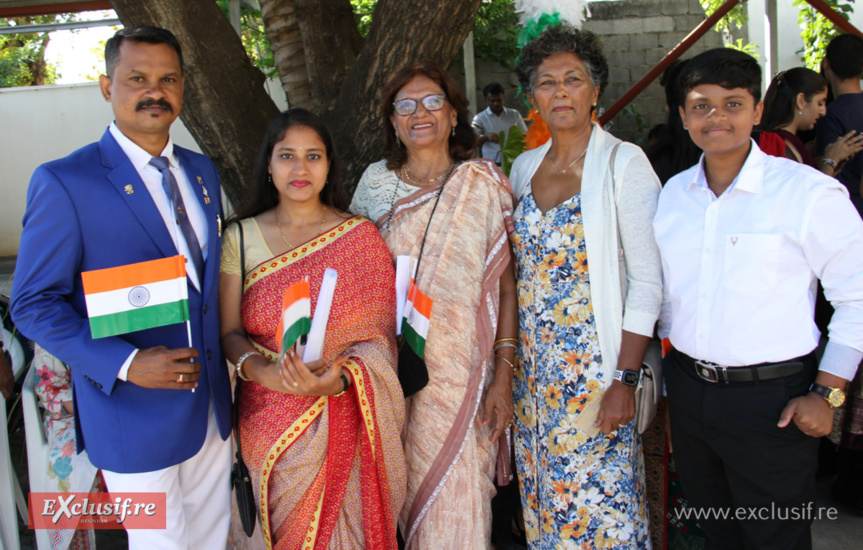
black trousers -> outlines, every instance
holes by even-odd
[[[791,398],[806,394],[817,373],[816,359],[810,354],[804,361],[804,371],[796,376],[750,383],[714,384],[700,379],[677,351],[671,351],[663,363],[669,406],[674,457],[686,497],[694,513],[702,514],[698,520],[708,539],[707,549],[811,549],[810,525],[817,511],[814,505],[818,439],[804,435],[793,423],[781,429],[776,426],[782,410]]]

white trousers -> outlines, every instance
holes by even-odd
[[[177,465],[156,471],[130,474],[102,471],[109,492],[166,492],[166,530],[127,529],[130,550],[194,550],[207,549],[220,550],[225,548],[230,521],[231,501],[230,469],[232,464],[230,439],[224,442],[220,437],[214,411],[211,403],[209,414],[207,434],[203,446],[196,455]]]

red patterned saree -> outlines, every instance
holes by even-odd
[[[273,361],[277,355],[276,331],[284,288],[306,277],[310,278],[313,316],[325,268],[333,267],[339,275],[327,329],[324,358],[331,361],[347,348],[350,359],[345,366],[353,379],[349,392],[337,397],[294,396],[270,390],[253,382],[242,385],[239,426],[244,456],[252,476],[259,503],[264,539],[270,549],[396,549],[395,524],[405,496],[405,465],[399,434],[404,418],[404,402],[396,374],[394,334],[395,304],[393,263],[387,247],[372,223],[356,215],[328,232],[284,254],[265,261],[245,275],[241,313],[244,327],[258,350]]]

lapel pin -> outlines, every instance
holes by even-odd
[[[129,184],[125,186],[124,189],[127,195],[130,195],[134,193],[134,189],[132,185],[130,184]]]
[[[732,236],[731,239],[730,239],[733,246],[736,245],[737,240],[738,242],[738,237],[736,236]]]
[[[222,229],[222,222],[221,218],[219,214],[216,215],[217,221],[217,237],[221,239]]]
[[[204,199],[204,203],[208,205],[211,203],[210,199],[208,195],[208,191],[204,185],[201,177],[197,175],[197,180],[198,182],[201,186],[203,191]]]

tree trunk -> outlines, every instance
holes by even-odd
[[[153,25],[172,30],[183,47],[185,81],[184,104],[181,114],[182,120],[204,153],[212,159],[218,168],[226,195],[235,205],[243,197],[246,184],[250,180],[257,151],[270,120],[278,113],[278,109],[263,87],[265,77],[248,59],[238,36],[214,1],[188,0],[110,0],[123,25]]]
[[[351,5],[349,0],[262,0],[260,4],[267,34],[279,73],[291,107],[303,107],[323,115],[332,109],[338,96],[339,88],[360,50],[363,41],[358,32]]]
[[[343,166],[346,185],[351,193],[365,168],[380,157],[382,146],[381,125],[383,121],[379,115],[380,91],[394,72],[410,62],[432,61],[447,67],[458,52],[472,27],[481,0],[378,0],[369,34],[359,50],[360,41],[352,15],[348,18],[349,0],[260,0],[268,35],[291,106],[312,108],[325,117],[332,130]]]

